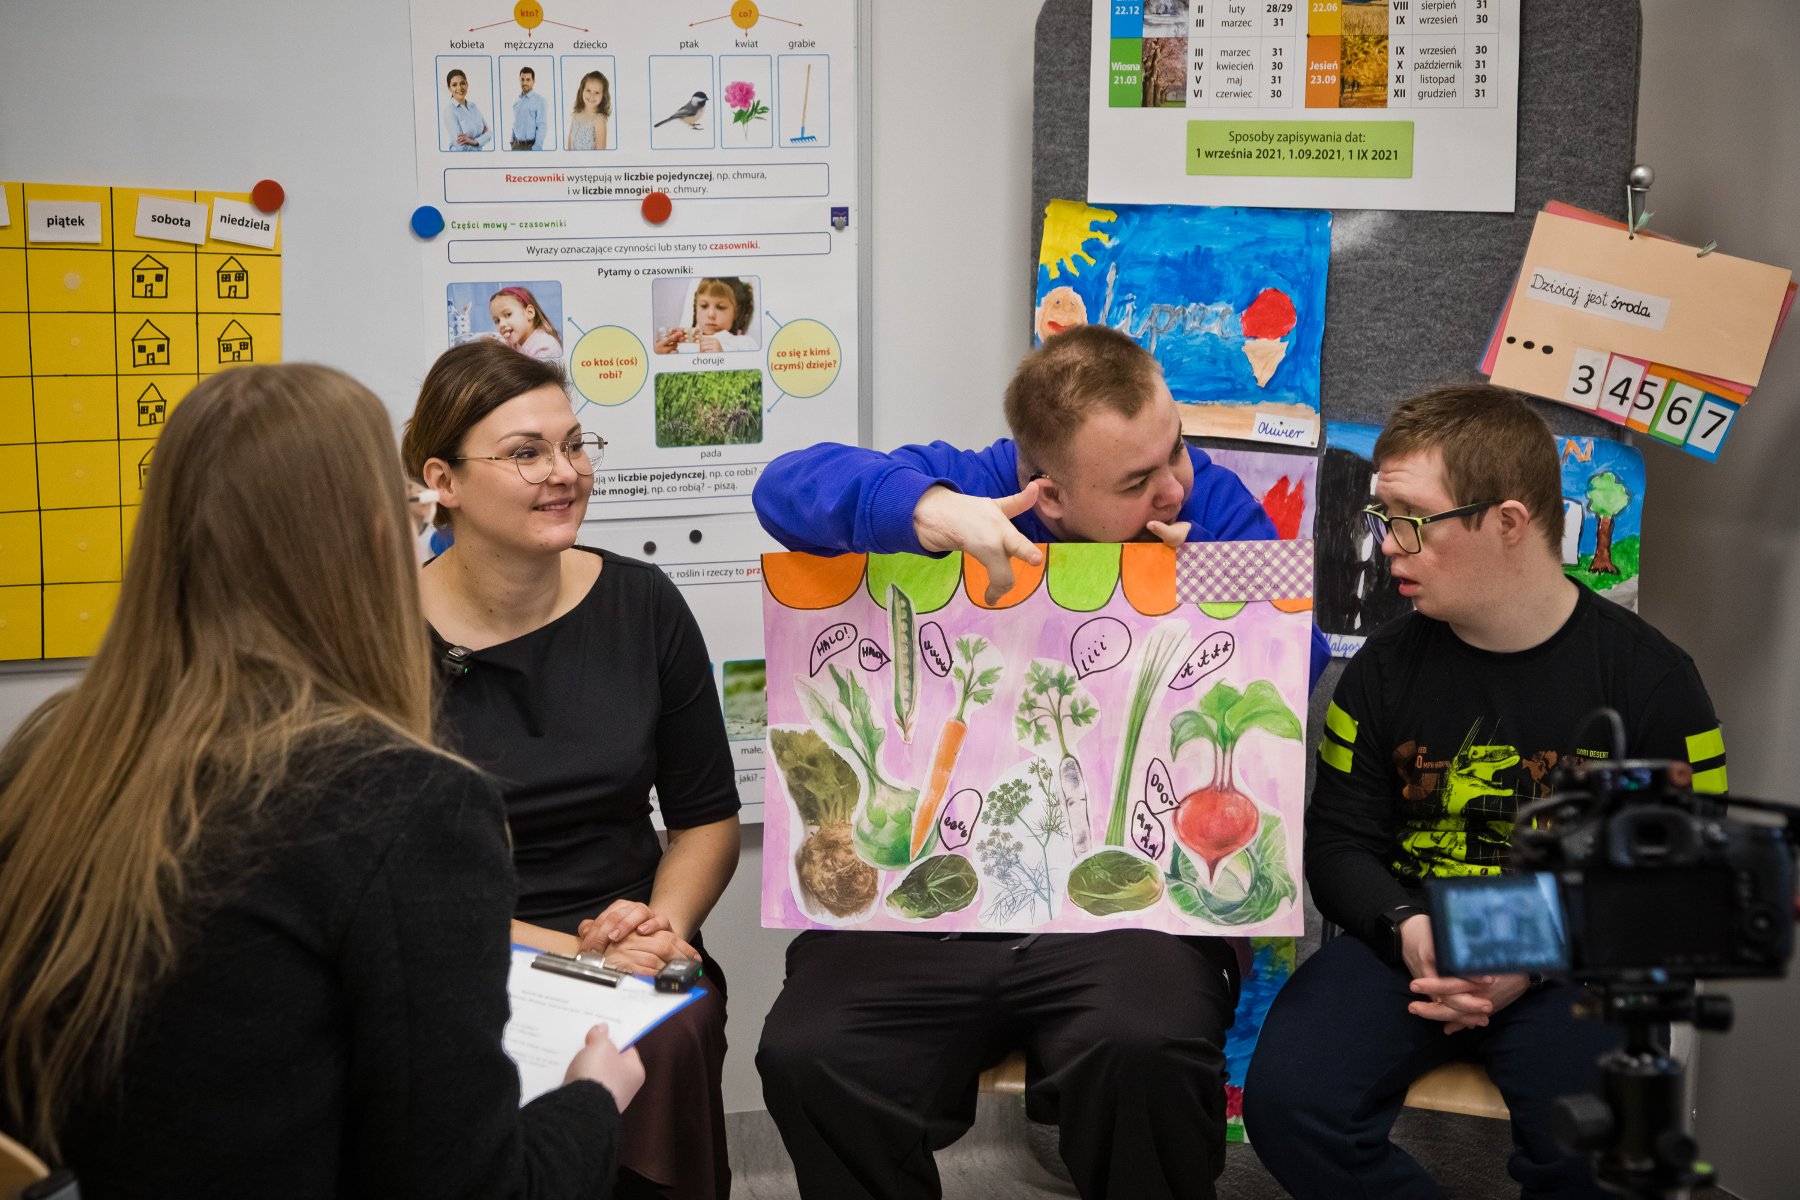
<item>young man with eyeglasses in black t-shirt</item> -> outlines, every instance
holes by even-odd
[[[1508,1168],[1526,1197],[1602,1197],[1585,1157],[1566,1155],[1550,1131],[1553,1099],[1596,1087],[1596,1058],[1618,1039],[1614,1030],[1572,1016],[1577,989],[1510,975],[1457,980],[1438,971],[1422,887],[1427,876],[1495,875],[1506,868],[1515,812],[1542,792],[1550,767],[1570,756],[1605,758],[1613,753],[1608,726],[1582,724],[1597,708],[1610,707],[1624,718],[1627,757],[1691,761],[1696,791],[1723,793],[1727,776],[1720,724],[1690,657],[1643,620],[1567,577],[1561,562],[1563,505],[1556,443],[1542,419],[1515,394],[1484,384],[1438,388],[1399,405],[1374,448],[1377,481],[1370,522],[1412,612],[1377,631],[1347,666],[1328,712],[1307,820],[1306,875],[1320,913],[1346,931],[1308,959],[1278,996],[1261,1033],[1245,1089],[1246,1127],[1261,1159],[1297,1200],[1363,1195],[1395,1200],[1444,1196],[1442,1189],[1387,1137],[1412,1079],[1451,1059],[1480,1060],[1508,1102],[1516,1140]]]

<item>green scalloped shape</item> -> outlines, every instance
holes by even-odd
[[[1098,610],[1109,602],[1119,585],[1121,573],[1122,546],[1118,544],[1090,543],[1060,543],[1050,545],[1047,570],[1049,592],[1054,602],[1066,611],[1085,612]]]
[[[925,613],[943,608],[956,593],[962,579],[962,553],[953,552],[939,558],[908,554],[870,554],[866,571],[866,586],[871,599],[886,610],[889,584],[897,585],[913,602],[916,613]]]
[[[1197,607],[1208,617],[1219,620],[1228,620],[1234,617],[1246,607],[1247,602],[1218,602],[1198,603]]]

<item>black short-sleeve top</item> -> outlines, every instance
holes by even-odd
[[[442,715],[451,746],[494,777],[503,793],[514,844],[519,919],[568,931],[618,898],[648,900],[661,852],[650,818],[653,785],[667,828],[690,828],[730,817],[740,808],[719,697],[701,630],[676,586],[655,566],[604,551],[603,568],[589,593],[571,611],[519,638],[471,653],[459,667],[447,666]],[[451,647],[433,631],[441,662]]]

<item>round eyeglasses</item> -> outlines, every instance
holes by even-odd
[[[1387,515],[1382,505],[1370,505],[1361,510],[1368,523],[1371,534],[1379,546],[1390,533],[1402,553],[1417,554],[1422,551],[1423,527],[1436,522],[1475,514],[1502,502],[1497,499],[1463,506],[1425,517]]]
[[[483,456],[467,455],[450,458],[450,462],[481,461],[512,462],[525,482],[533,485],[545,483],[553,472],[556,457],[560,454],[578,475],[591,476],[601,461],[606,442],[599,434],[588,432],[555,444],[543,439],[531,439],[521,443],[508,454]]]

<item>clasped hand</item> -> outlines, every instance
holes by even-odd
[[[1491,1017],[1521,996],[1530,983],[1523,974],[1481,976],[1469,979],[1438,975],[1429,917],[1418,913],[1401,924],[1402,957],[1412,977],[1411,990],[1422,998],[1409,1002],[1408,1011],[1425,1019],[1442,1022],[1447,1035],[1465,1029],[1486,1026]]]
[[[608,966],[635,974],[653,975],[675,958],[701,959],[699,952],[674,932],[671,923],[642,902],[618,899],[595,918],[582,921],[578,927],[581,951],[602,954]]]

